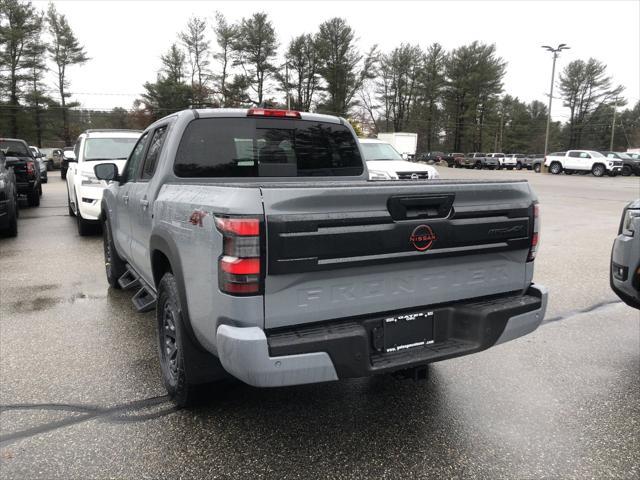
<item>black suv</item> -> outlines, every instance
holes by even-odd
[[[6,163],[7,167],[12,167],[16,178],[17,192],[20,195],[26,195],[29,206],[39,206],[42,189],[40,179],[40,174],[37,162],[24,140],[8,138],[0,138],[0,148],[6,157]]]

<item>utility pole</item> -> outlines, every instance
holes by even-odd
[[[613,111],[612,128],[611,136],[610,145],[609,151],[613,151],[614,142],[615,126],[616,119],[617,103],[617,95],[615,98]]]
[[[550,128],[551,110],[552,104],[556,62],[558,55],[562,50],[571,48],[565,44],[560,44],[555,48],[546,45],[541,47],[553,53],[553,59],[551,79],[549,98],[548,111],[548,116],[547,120],[545,140],[544,155],[546,157],[548,152],[549,132]]]

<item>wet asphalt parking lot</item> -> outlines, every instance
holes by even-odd
[[[623,205],[640,195],[640,177],[595,178],[591,176],[553,176],[524,171],[482,171],[439,168],[444,178],[527,178],[541,199],[542,239],[534,280],[550,288],[550,301],[545,324],[533,334],[478,354],[431,365],[429,380],[416,383],[389,376],[262,391],[233,381],[218,390],[207,391],[200,405],[188,410],[176,410],[164,395],[156,354],[153,314],[136,315],[128,293],[108,289],[104,275],[101,236],[81,238],[67,212],[65,183],[52,171],[39,208],[22,208],[17,239],[0,238],[0,477],[7,478],[515,478],[636,478],[640,477],[640,313],[619,302],[608,286],[608,262]]]

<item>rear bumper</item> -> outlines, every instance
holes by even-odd
[[[485,299],[427,308],[436,312],[434,319],[434,343],[393,353],[383,353],[379,347],[378,336],[383,320],[387,315],[330,322],[266,333],[258,327],[241,328],[225,325],[217,327],[217,350],[221,363],[228,372],[250,385],[261,387],[272,387],[332,381],[341,378],[362,377],[415,367],[438,361],[482,351],[494,345],[507,342],[532,332],[539,326],[545,315],[548,293],[546,288],[532,284],[525,294],[511,294]]]
[[[16,184],[16,188],[18,193],[21,194],[26,194],[30,193],[35,189],[36,185],[36,180],[34,179],[35,180],[23,181],[17,181]]]

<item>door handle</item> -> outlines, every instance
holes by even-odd
[[[129,196],[128,195],[124,195],[123,197],[123,201],[125,205],[127,205],[129,200]]]
[[[140,202],[140,203],[142,206],[143,210],[145,210],[147,209],[149,205],[149,201],[145,199],[141,199]]]

